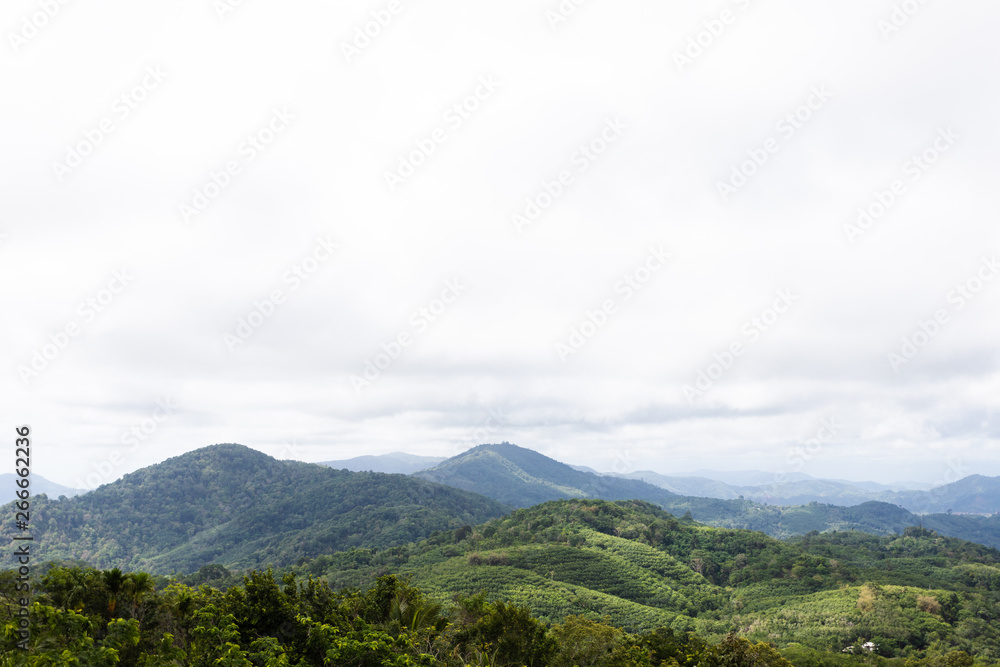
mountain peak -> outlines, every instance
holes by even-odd
[[[545,501],[573,498],[600,498],[608,500],[640,499],[660,504],[675,494],[644,482],[597,475],[581,471],[528,448],[504,442],[497,444],[484,444],[476,446],[429,469],[415,473],[418,477],[477,492],[518,507],[525,507]]]

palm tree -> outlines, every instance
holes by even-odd
[[[108,599],[107,610],[109,615],[113,617],[117,604],[118,596],[122,591],[125,581],[125,577],[120,569],[116,567],[111,570],[103,571],[102,578],[107,591]]]
[[[139,607],[146,594],[152,592],[155,587],[154,581],[148,573],[142,572],[132,572],[125,575],[125,579],[122,586],[122,590],[131,604],[130,609],[132,619],[137,616]]]

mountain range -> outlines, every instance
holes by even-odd
[[[638,499],[651,502],[678,516],[688,513],[696,520],[713,526],[756,530],[781,538],[817,531],[856,530],[879,535],[899,534],[908,526],[926,526],[943,534],[992,546],[1000,546],[1000,514],[989,516],[962,516],[944,513],[918,515],[894,503],[881,501],[868,501],[850,506],[813,502],[798,505],[779,506],[746,499],[724,499],[678,494],[646,482],[584,472],[533,451],[507,443],[475,447],[413,476],[477,492],[521,509],[542,502],[569,498]],[[972,476],[929,492],[910,492],[919,500],[921,493],[927,493],[940,504],[953,503],[961,507],[988,507],[1000,486],[1000,479]]]
[[[479,446],[411,475],[353,471],[297,461],[278,461],[258,451],[236,444],[212,445],[139,470],[88,493],[58,500],[40,494],[33,498],[32,525],[40,558],[85,560],[93,564],[159,572],[191,572],[212,562],[236,568],[286,564],[352,548],[388,549],[422,539],[434,532],[475,524],[544,502],[575,498],[646,501],[669,512],[716,527],[757,530],[777,538],[827,531],[859,531],[886,536],[900,534],[908,527],[921,526],[945,535],[995,547],[1000,546],[1000,516],[965,516],[943,513],[919,516],[893,503],[871,501],[848,507],[813,502],[802,505],[777,506],[744,499],[722,499],[680,495],[644,481],[586,473],[529,449],[503,443]],[[936,491],[944,499],[987,508],[997,479],[972,476]]]
[[[43,495],[33,496],[31,529],[36,559],[80,559],[96,566],[165,573],[173,571],[190,572],[212,562],[240,568],[255,567],[264,563],[287,564],[303,558],[355,547],[382,548],[402,545],[425,537],[434,531],[478,523],[508,513],[509,506],[486,497],[408,476],[377,473],[358,473],[293,461],[281,461],[239,444],[220,444],[198,449],[137,471],[80,496],[56,501]]]
[[[703,477],[666,476],[650,471],[641,471],[618,476],[642,480],[678,494],[723,499],[747,498],[774,505],[798,505],[813,502],[850,506],[870,501],[888,502],[918,513],[953,512],[976,514],[992,514],[1000,511],[1000,477],[971,475],[952,483],[927,489],[900,489],[872,482],[820,479],[807,476],[785,479],[780,482],[772,481],[753,485],[738,485]]]
[[[789,472],[778,478],[775,473],[755,470],[733,471],[700,470],[684,475],[667,475],[647,470],[626,473],[601,473],[587,466],[569,465],[573,470],[603,478],[596,482],[582,477],[570,479],[567,471],[560,473],[568,489],[581,497],[596,496],[583,490],[596,485],[607,488],[609,477],[644,482],[676,495],[729,500],[747,499],[771,505],[787,506],[819,503],[849,507],[872,501],[895,504],[917,513],[993,514],[1000,512],[1000,477],[972,475],[951,483],[934,487],[917,483],[887,484],[816,478],[800,472]],[[484,479],[472,467],[484,465],[482,460],[473,465],[466,454],[476,457],[497,455],[506,460],[507,474],[495,469],[505,476],[533,476],[535,468],[552,470],[544,457],[528,460],[529,454],[513,452],[522,449],[508,443],[480,447],[448,460],[397,453],[375,456],[364,456],[323,464],[346,469],[410,474],[474,491],[483,492],[477,487]],[[658,496],[646,488],[644,494],[630,497],[650,499]],[[537,501],[556,499],[544,494],[529,496]],[[544,471],[536,481],[547,479]],[[515,496],[511,495],[504,502],[512,502]]]

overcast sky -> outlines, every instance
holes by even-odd
[[[32,472],[73,487],[88,486],[212,443],[238,442],[280,458],[320,461],[396,451],[448,457],[482,442],[507,441],[598,470],[756,469],[852,479],[950,481],[970,473],[1000,474],[1000,226],[998,91],[1000,6],[987,0],[952,3],[881,0],[805,3],[796,0],[527,2],[178,0],[169,4],[6,1],[2,10],[0,198],[1,400],[6,426],[33,426]]]

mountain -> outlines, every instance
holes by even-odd
[[[35,559],[81,559],[100,567],[190,572],[210,562],[239,568],[287,564],[299,559],[354,547],[392,547],[423,538],[435,530],[453,529],[506,514],[508,507],[486,497],[403,475],[349,472],[295,461],[278,461],[255,450],[233,443],[202,448],[129,474],[84,495],[59,501],[43,497],[33,498],[31,530]]]
[[[531,450],[507,443],[478,446],[443,462],[434,467],[415,473],[415,477],[478,493],[515,507],[526,507],[550,500],[570,498],[638,499],[661,503],[675,495],[667,491],[641,481],[596,475],[581,471]]]
[[[683,476],[705,478],[726,483],[733,486],[764,486],[775,482],[775,473],[757,470],[729,471],[706,470],[702,469],[691,472]],[[804,473],[796,472],[788,472],[785,477],[785,481],[802,481],[814,478]]]
[[[319,464],[338,469],[345,469],[356,472],[367,471],[400,474],[410,474],[436,465],[445,460],[441,457],[420,456],[399,452],[394,452],[389,454],[377,455],[364,455],[348,459],[323,462]]]
[[[67,487],[49,480],[39,475],[32,473],[30,477],[30,490],[33,496],[43,494],[55,498],[61,495],[72,497],[85,492],[84,490]],[[16,478],[12,473],[2,473],[0,477],[0,504],[5,504],[17,499],[15,492],[18,488],[15,484]]]
[[[438,534],[387,554],[361,550],[324,556],[295,568],[300,575],[323,576],[334,585],[368,586],[379,572],[396,571],[442,604],[484,590],[488,599],[502,599],[525,605],[538,619],[557,624],[572,614],[609,618],[612,624],[635,632],[667,627],[680,634],[692,631],[716,641],[733,630],[753,640],[840,652],[860,639],[879,642],[883,657],[924,650],[935,641],[995,660],[1000,652],[1000,551],[914,527],[899,535],[879,537],[857,532],[839,532],[780,541],[755,531],[710,528],[673,516],[646,502],[586,500],[549,501],[472,528]],[[830,661],[794,664],[855,664]]]

